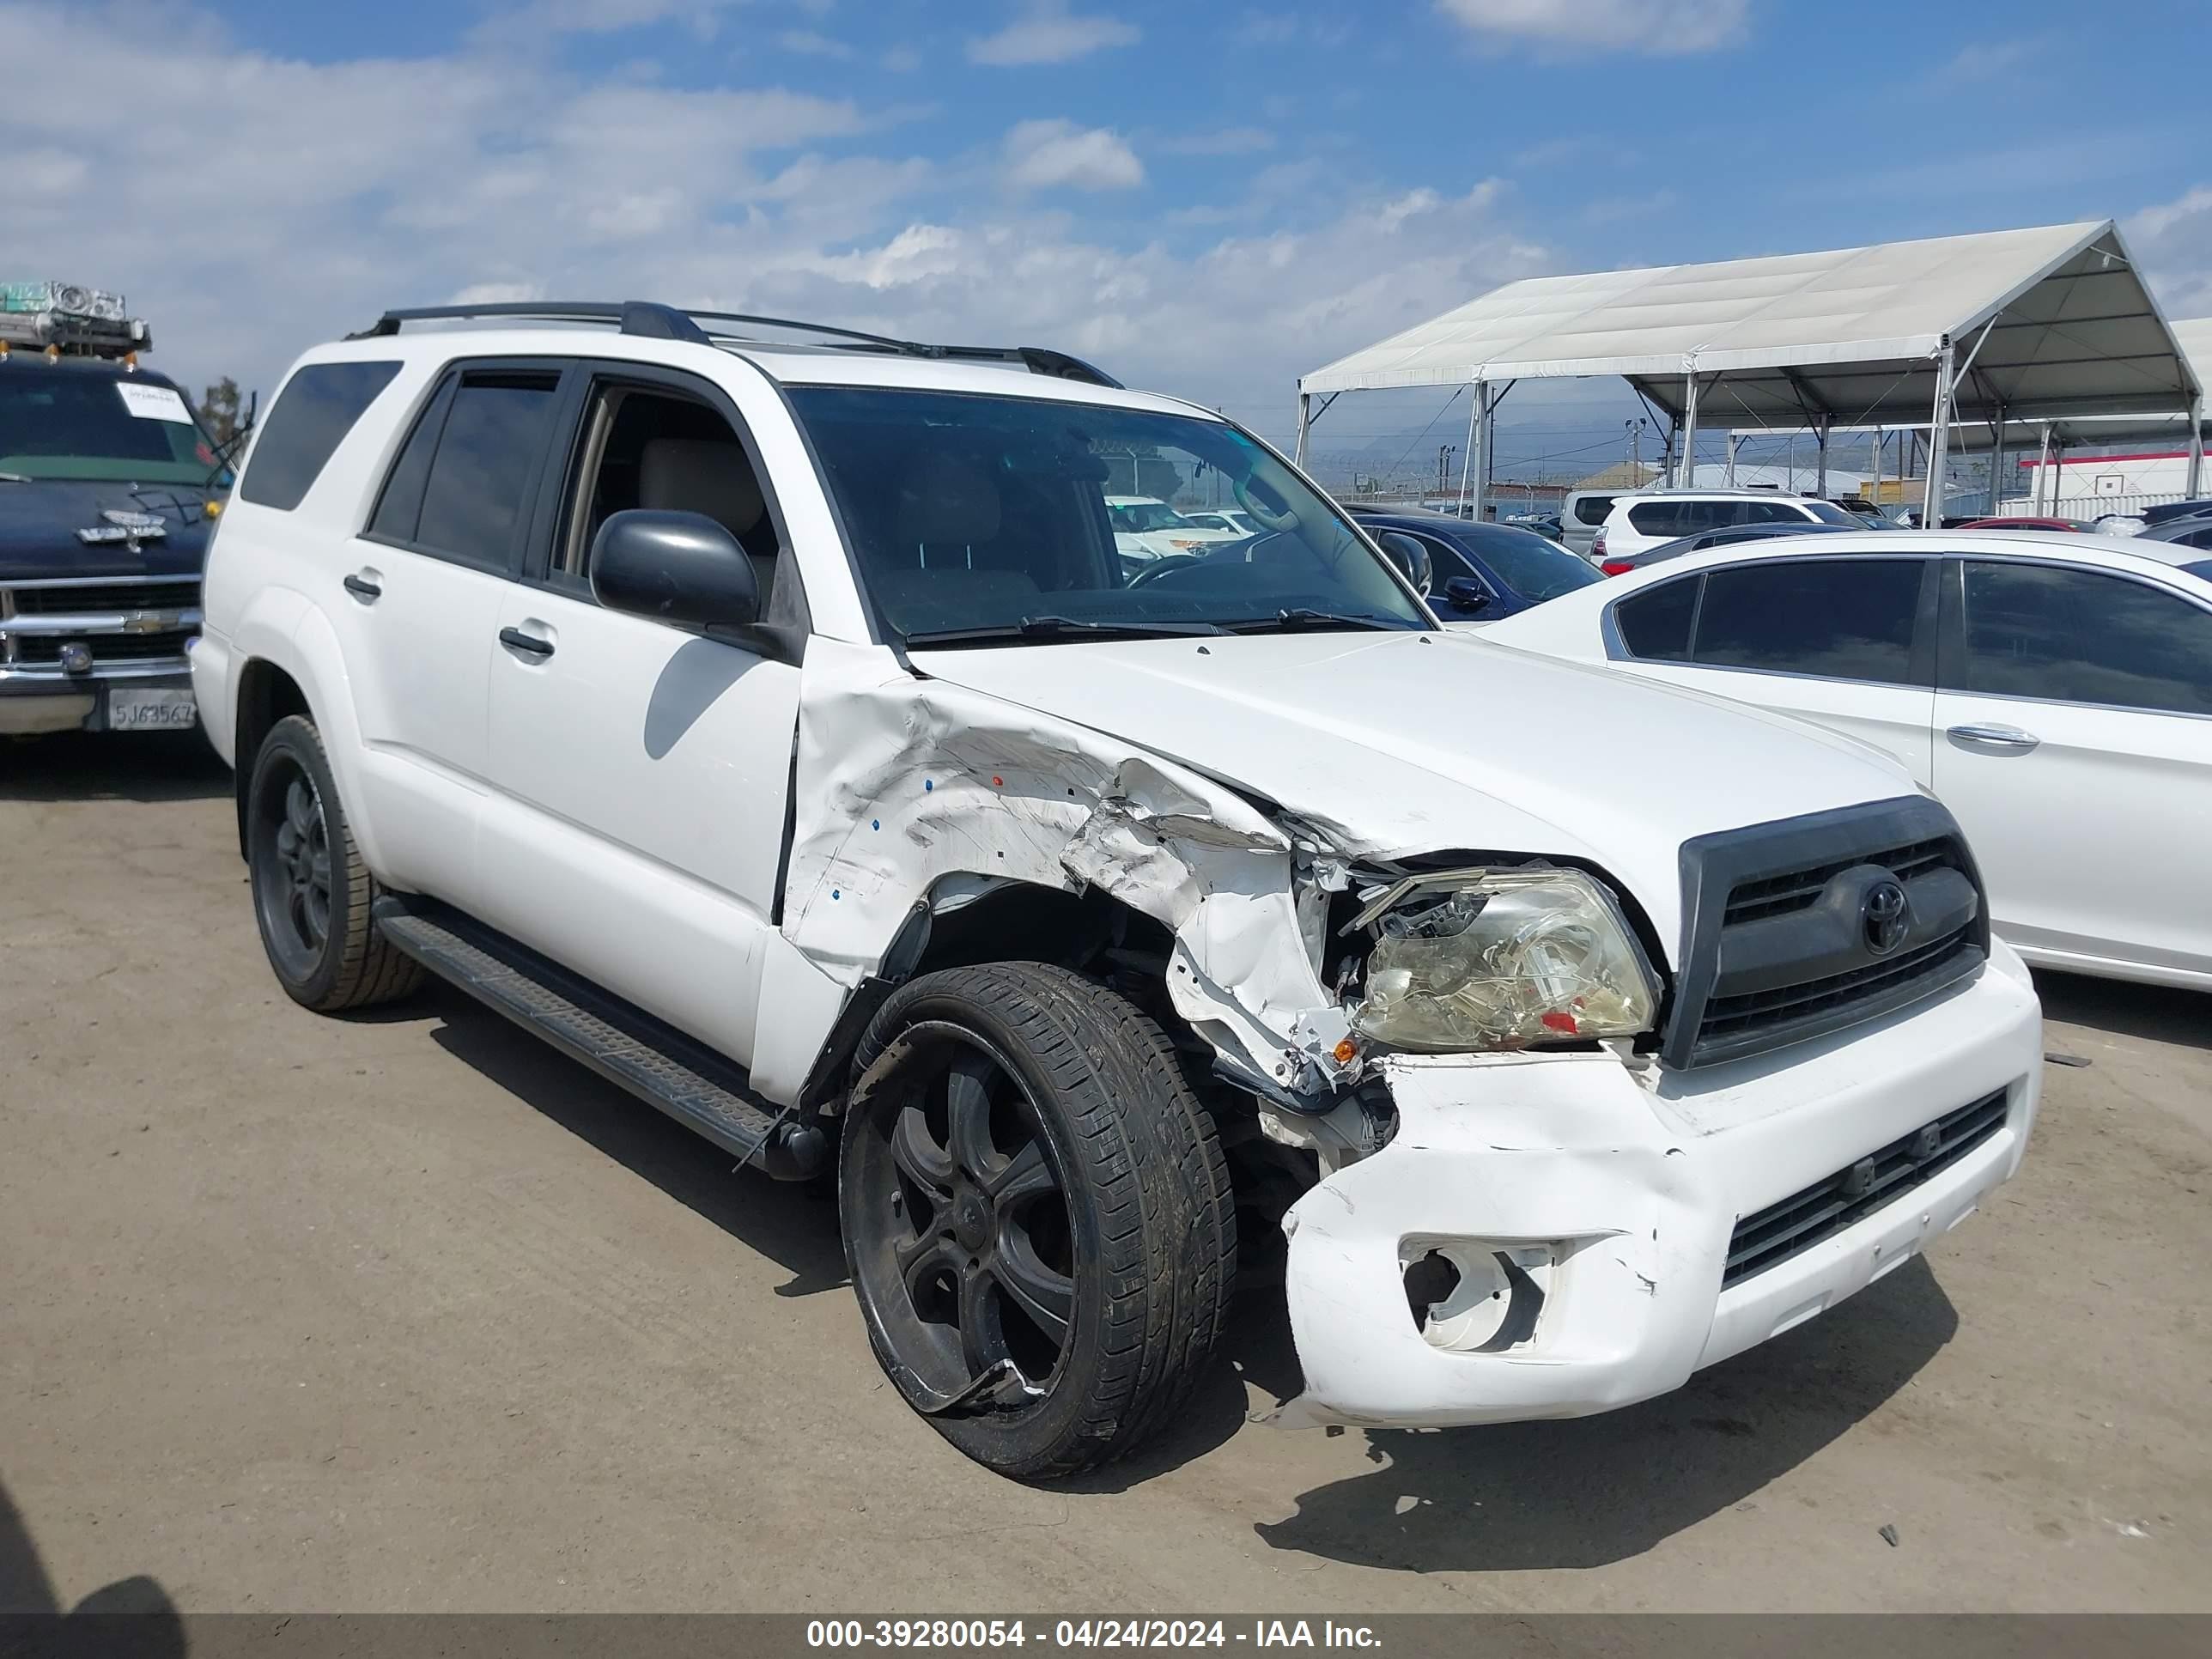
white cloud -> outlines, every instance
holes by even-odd
[[[1108,129],[1082,129],[1065,118],[1021,122],[1005,136],[1004,154],[1006,182],[1018,191],[1062,187],[1089,191],[1126,189],[1143,184],[1143,164],[1118,135]]]
[[[493,13],[478,29],[482,38],[526,46],[548,35],[567,33],[605,34],[667,22],[681,23],[703,40],[715,33],[721,14],[738,0],[523,0],[522,3]]]
[[[1323,47],[1339,46],[1352,37],[1353,25],[1340,15],[1324,14],[1308,15],[1294,10],[1246,9],[1231,32],[1231,39],[1242,44],[1279,47],[1306,40]]]
[[[1976,40],[1963,47],[1930,81],[1930,84],[1955,86],[1962,82],[1998,79],[2048,60],[2054,48],[2054,39],[2049,33],[1999,40]]]
[[[1149,146],[1163,153],[1199,156],[1222,156],[1255,154],[1272,149],[1277,142],[1273,134],[1265,129],[1249,125],[1222,128],[1208,131],[1184,134],[1159,140]]]
[[[846,59],[853,57],[853,48],[845,42],[812,30],[793,29],[781,32],[776,39],[787,51],[799,54]]]
[[[2212,185],[2198,185],[2171,202],[2143,210],[2123,221],[2123,229],[2136,256],[2148,275],[2151,289],[2169,319],[2212,315]]]
[[[994,33],[969,40],[968,57],[975,63],[1000,66],[1066,63],[1102,49],[1134,44],[1140,37],[1139,27],[1121,19],[1102,15],[1083,15],[1073,12],[1064,0],[1032,0],[1012,22]]]
[[[1752,0],[1436,0],[1439,10],[1492,42],[1526,42],[1553,49],[1571,46],[1580,52],[1625,51],[1656,54],[1677,54],[1700,52],[1734,43],[1745,34]]]
[[[921,52],[911,45],[902,44],[892,47],[883,54],[880,61],[883,68],[890,72],[902,74],[913,72],[920,67],[922,61]]]
[[[131,9],[129,29],[94,7],[9,7],[0,0],[0,33],[40,40],[59,61],[100,61],[121,84],[191,84],[207,105],[143,104],[125,122],[61,76],[15,76],[0,108],[0,152],[14,159],[6,240],[10,264],[121,288],[155,327],[155,366],[193,386],[230,374],[265,394],[299,350],[366,324],[388,306],[544,297],[641,298],[825,320],[910,337],[1042,343],[1096,359],[1122,379],[1229,407],[1276,438],[1288,434],[1297,374],[1550,262],[1503,222],[1494,185],[1457,195],[1328,171],[1323,161],[1262,169],[1261,209],[1225,237],[1189,222],[1153,241],[1107,232],[989,188],[1011,158],[1094,187],[1140,180],[1142,166],[1118,137],[1050,122],[1021,147],[944,163],[894,152],[885,111],[769,88],[691,92],[640,83],[587,84],[550,64],[472,47],[457,56],[311,64],[253,49],[199,12]],[[253,111],[251,122],[205,122],[202,106]]]

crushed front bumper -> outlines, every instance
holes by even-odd
[[[1389,1147],[1324,1179],[1289,1211],[1288,1306],[1306,1391],[1272,1416],[1277,1423],[1437,1426],[1583,1415],[1621,1407],[1680,1387],[1692,1373],[1813,1317],[1895,1267],[1962,1219],[2017,1168],[2038,1104],[2041,1061],[2040,1011],[2024,966],[2001,943],[1977,979],[1901,1014],[1774,1054],[1686,1073],[1625,1065],[1611,1054],[1393,1058],[1386,1068],[1400,1122]],[[1882,1148],[1930,1149],[1929,1127],[1976,1102],[1988,1102],[1971,1146],[1905,1170],[1884,1202],[1829,1206],[1838,1220],[1723,1283],[1738,1224],[1840,1176],[1845,1196]],[[1433,1251],[1470,1272],[1459,1281],[1479,1291],[1484,1264],[1498,1264],[1492,1295],[1446,1320],[1435,1303],[1425,1334],[1410,1304],[1405,1269]]]

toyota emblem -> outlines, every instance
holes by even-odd
[[[1910,901],[1902,885],[1893,879],[1885,878],[1874,883],[1866,890],[1862,903],[1862,932],[1868,951],[1875,957],[1886,957],[1894,952],[1904,943],[1910,927]]]

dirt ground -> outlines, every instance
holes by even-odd
[[[1244,1424],[1294,1378],[1280,1313],[1249,1304],[1186,1425],[1150,1457],[1074,1489],[1026,1490],[970,1467],[908,1413],[872,1363],[843,1275],[831,1208],[802,1191],[731,1173],[726,1157],[452,993],[362,1019],[319,1019],[287,1002],[264,968],[235,846],[228,777],[196,741],[70,738],[0,747],[0,1607],[147,1575],[184,1610],[753,1610],[917,1613],[1740,1609],[2202,1609],[2212,1607],[2212,1343],[2203,1310],[2212,1247],[2212,997],[2048,976],[2048,1047],[2089,1064],[2049,1067],[2045,1112],[2021,1177],[1935,1251],[1833,1312],[1647,1405],[1598,1419],[1440,1433],[1291,1433]]]

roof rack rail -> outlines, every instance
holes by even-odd
[[[939,346],[802,320],[737,313],[685,309],[653,302],[635,301],[501,301],[386,310],[373,325],[344,337],[355,340],[393,337],[408,323],[481,319],[612,325],[627,335],[703,344],[768,343],[750,334],[711,328],[702,325],[732,324],[810,332],[848,347],[931,359],[1018,363],[1034,374],[1121,390],[1121,383],[1081,359],[1043,347]]]

